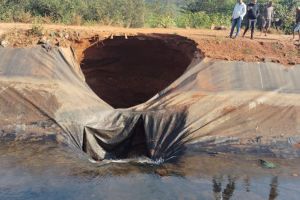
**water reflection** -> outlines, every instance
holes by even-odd
[[[213,191],[214,197],[216,200],[221,199],[222,199],[222,177],[214,177],[212,181],[213,183]]]
[[[227,175],[227,180],[222,176],[214,176],[212,180],[212,183],[213,189],[212,189],[214,197],[215,200],[230,200],[234,195],[235,188],[236,184],[236,181],[238,181],[238,177]],[[278,188],[279,183],[278,180],[278,176],[275,176],[271,178],[270,188],[269,195],[269,200],[276,200],[279,195]],[[244,181],[244,186],[247,193],[251,192],[250,187],[251,189],[251,181],[249,176],[246,176],[243,181]],[[227,182],[226,186],[223,190],[222,185],[222,184]]]
[[[270,186],[271,187],[270,189],[269,200],[275,200],[278,196],[278,188],[277,190],[278,186],[278,177],[276,176],[272,178]]]
[[[247,175],[244,179],[244,184],[245,190],[246,192],[250,192],[250,188],[251,186],[250,181],[250,177],[248,176]]]
[[[213,190],[214,196],[216,200],[230,200],[230,199],[233,195],[235,188],[235,183],[236,177],[228,176],[227,175],[227,180],[228,182],[222,193],[222,187],[223,177],[214,177],[212,183],[213,181]]]
[[[33,199],[34,195],[40,197],[34,199],[70,199],[74,200],[81,199],[120,199],[124,200],[131,199],[203,199],[228,200],[237,199],[274,200],[281,199],[298,200],[300,195],[300,179],[291,176],[292,172],[300,171],[300,160],[285,160],[275,159],[271,161],[279,165],[279,169],[264,169],[257,162],[258,158],[247,158],[228,155],[224,157],[199,155],[185,158],[177,163],[169,163],[162,166],[153,166],[134,163],[110,164],[100,166],[90,163],[86,160],[75,156],[70,156],[70,152],[63,152],[54,148],[40,148],[36,147],[31,150],[17,147],[4,148],[0,147],[0,199],[14,199],[7,197],[17,196],[25,200]]]

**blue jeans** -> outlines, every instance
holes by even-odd
[[[241,17],[237,18],[232,20],[232,25],[230,34],[230,38],[232,38],[232,37],[235,27],[237,27],[237,31],[235,35],[235,37],[237,37],[240,31],[241,27],[242,20]]]

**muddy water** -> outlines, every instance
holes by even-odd
[[[70,199],[74,200],[81,199],[157,199],[161,200],[168,199],[285,199],[300,199],[300,159],[289,160],[285,159],[265,158],[254,156],[235,155],[227,154],[210,155],[198,153],[188,153],[176,162],[161,165],[134,163],[92,163],[84,156],[55,146],[51,144],[19,145],[0,145],[0,199],[20,199],[24,200],[31,199]],[[278,165],[275,169],[265,169],[260,166],[258,159],[266,159]]]

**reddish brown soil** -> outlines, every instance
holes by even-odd
[[[86,81],[98,96],[114,107],[119,108],[123,108],[133,106],[146,101],[158,92],[162,90],[179,77],[185,70],[195,55],[194,52],[197,51],[203,56],[218,59],[233,60],[237,60],[249,62],[272,62],[281,63],[287,66],[300,64],[300,46],[299,42],[292,40],[291,36],[277,35],[260,36],[259,33],[255,35],[255,39],[243,38],[231,39],[227,37],[229,31],[182,29],[130,29],[111,27],[75,27],[56,25],[47,25],[43,26],[42,36],[38,36],[30,32],[32,25],[26,24],[0,24],[0,40],[7,40],[10,47],[24,47],[36,45],[39,40],[46,41],[51,44],[66,47],[73,47],[86,77]]]
[[[81,65],[84,74],[89,85],[99,97],[114,107],[119,108],[124,108],[133,106],[145,102],[157,93],[165,88],[175,80],[181,76],[190,63],[196,48],[196,44],[185,38],[179,36],[175,36],[164,38],[164,35],[155,35],[151,36],[128,37],[128,39],[121,37],[116,37],[99,42],[89,41],[93,45],[86,48],[80,56],[82,60]],[[87,45],[89,43],[85,42],[79,46]]]
[[[235,40],[227,38],[217,38],[213,40],[205,38],[198,42],[200,48],[204,53],[206,57],[216,58],[220,59],[231,60],[238,60],[250,62],[256,61],[261,62],[267,61],[270,62],[281,63],[287,65],[294,65],[300,62],[300,49],[292,42],[274,41],[266,39],[264,40],[253,40],[242,38],[235,39]]]
[[[277,62],[288,65],[300,64],[300,43],[292,39],[292,36],[270,34],[266,37],[259,34],[261,33],[255,33],[255,39],[251,40],[247,37],[234,40],[228,38],[228,30],[223,31],[211,30],[181,29],[151,29],[147,28],[137,29],[130,29],[114,27],[107,27],[93,26],[89,27],[85,26],[73,26],[51,25],[44,25],[44,37],[50,40],[51,43],[58,43],[62,46],[69,46],[74,44],[74,41],[78,41],[83,42],[81,38],[89,38],[97,34],[101,39],[110,37],[112,35],[118,35],[122,36],[127,35],[150,34],[154,33],[165,34],[174,34],[190,38],[200,45],[197,46],[207,57],[230,60],[241,60],[249,62],[258,61],[262,62],[266,61]],[[35,45],[39,39],[38,37],[26,34],[24,33],[33,26],[29,24],[16,24],[0,23],[0,41],[2,32],[2,38],[6,38],[10,42],[10,46],[19,47]],[[58,37],[49,36],[53,32],[62,36]],[[69,37],[67,39],[63,36],[66,32]]]

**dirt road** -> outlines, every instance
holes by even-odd
[[[83,40],[97,35],[102,39],[115,36],[125,36],[144,34],[175,34],[190,38],[196,42],[201,52],[207,57],[229,60],[238,60],[250,62],[261,62],[268,61],[290,65],[300,64],[300,43],[292,39],[292,36],[271,34],[266,37],[257,32],[254,40],[250,40],[249,37],[233,39],[228,38],[228,30],[191,29],[180,29],[176,28],[170,29],[159,29],[147,28],[131,29],[115,27],[95,26],[75,26],[53,25],[43,25],[44,35],[39,37],[26,33],[32,28],[32,24],[6,23],[0,23],[0,38],[8,40],[11,46],[16,47],[32,46],[36,44],[41,37],[51,40],[56,40],[52,43],[58,42],[60,46],[66,46],[74,44],[74,38],[68,36],[75,33],[78,37],[77,42],[81,42],[84,46],[81,48],[86,48],[87,43],[82,41]],[[67,33],[68,38],[64,35],[54,38],[49,36],[54,33]]]

